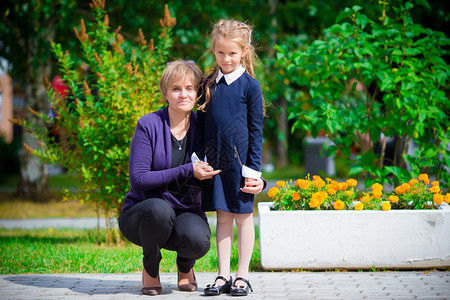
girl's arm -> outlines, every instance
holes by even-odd
[[[263,109],[262,93],[258,81],[253,81],[250,86],[247,97],[247,114],[249,137],[249,141],[248,154],[246,164],[246,166],[254,170],[260,171],[261,166],[262,153],[263,133],[263,120],[264,116]]]
[[[143,126],[140,120],[137,125],[135,133],[132,139],[130,149],[129,172],[129,177],[131,188],[136,192],[144,192],[160,188],[166,186],[171,182],[178,180],[185,179],[194,175],[193,163],[186,164],[176,167],[163,170],[152,170],[153,166],[153,157],[158,157],[158,159],[165,159],[165,153],[153,153],[159,149],[153,149],[152,137],[148,127]]]

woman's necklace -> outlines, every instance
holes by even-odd
[[[175,133],[175,128],[171,130],[172,135],[175,142],[178,147],[178,150],[181,151],[185,142],[187,134],[189,123],[189,119],[187,119],[187,121],[184,125],[182,129]]]
[[[177,146],[179,151],[183,151],[182,150],[185,145],[186,140],[187,138],[187,134],[185,134],[185,136],[180,140],[177,139],[173,133],[172,132],[172,137]]]
[[[177,129],[181,126],[177,126],[173,128],[171,128],[171,131],[174,137],[178,140],[178,139],[181,140],[183,139],[189,127],[190,122],[190,118],[187,118],[184,120],[184,124],[183,124],[181,129]]]
[[[181,151],[185,142],[190,123],[190,114],[188,114],[184,119],[184,124],[183,124],[181,129],[178,130],[179,127],[179,126],[174,127],[176,128],[171,128],[171,132],[175,142],[178,147],[178,150]],[[176,130],[177,130],[179,131],[177,133]]]

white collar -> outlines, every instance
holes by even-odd
[[[218,75],[216,79],[216,83],[218,83],[222,77],[224,77],[227,84],[228,85],[229,85],[239,78],[246,70],[245,69],[241,64],[236,70],[228,74],[223,74],[219,67],[218,74]]]

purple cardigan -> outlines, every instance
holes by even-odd
[[[155,197],[164,199],[174,208],[176,213],[178,214],[184,211],[188,211],[203,215],[205,214],[201,211],[201,191],[198,186],[198,181],[194,177],[193,165],[190,163],[173,168],[171,168],[171,135],[168,112],[168,106],[158,111],[146,115],[140,118],[137,124],[135,132],[131,142],[130,150],[129,169],[129,178],[131,189],[126,196],[122,211],[137,203],[146,199]],[[168,190],[168,184],[177,180],[185,180],[191,178],[189,191],[183,195],[172,195]],[[190,122],[190,146],[189,153],[192,153],[195,131],[196,113],[192,111]]]

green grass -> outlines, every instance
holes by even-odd
[[[269,173],[265,172],[263,172],[262,176],[263,176],[265,180],[294,179],[303,178],[305,175],[305,168],[302,166],[298,165],[288,165],[288,166],[280,168],[275,168],[275,170]]]
[[[138,272],[142,270],[142,248],[127,242],[120,246],[107,246],[103,244],[96,245],[96,230],[49,229],[33,230],[12,230],[0,229],[0,274],[13,274],[36,273],[42,274],[55,273],[119,273]],[[217,257],[215,235],[215,227],[212,227],[211,249],[205,256],[196,262],[195,272],[217,272]],[[162,250],[163,258],[160,265],[161,272],[176,272],[176,253],[172,251]],[[255,246],[251,262],[250,269],[257,272],[260,268],[258,231],[255,227],[256,237]],[[237,267],[238,258],[237,251],[237,239],[235,235],[232,252],[231,265],[233,272]],[[105,241],[105,231],[101,230],[101,240]]]
[[[73,174],[65,173],[64,174],[52,175],[48,177],[49,183],[49,188],[52,190],[60,190],[64,188],[69,188],[76,189],[82,186],[78,180],[77,175]],[[0,188],[16,188],[18,184],[19,180],[19,175],[11,175],[4,178],[0,181]]]

